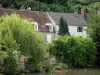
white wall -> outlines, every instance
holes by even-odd
[[[79,26],[68,26],[70,34],[73,36],[82,36],[86,37],[87,36],[86,32],[85,28],[86,30],[86,26],[80,26],[81,27],[83,27],[83,32],[77,32],[77,27],[79,27]]]
[[[51,40],[52,34],[48,33],[50,34],[47,34],[47,42],[51,42]]]
[[[73,36],[82,36],[87,37],[86,30],[85,31],[86,27],[87,26],[68,26],[70,34]],[[83,32],[77,32],[77,27],[83,27]],[[58,24],[56,28],[56,29],[58,33],[59,29]]]
[[[48,32],[37,32],[43,36],[43,39],[45,43],[49,43],[56,37],[56,33]]]

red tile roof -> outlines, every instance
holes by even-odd
[[[13,13],[19,14],[18,15],[22,18],[24,18],[32,22],[37,22],[39,26],[38,27],[40,28],[37,28],[41,31],[48,31],[48,27],[44,24],[49,23],[51,23],[51,21],[48,16],[47,13],[44,12],[34,11],[20,10],[8,9],[0,8],[0,16],[7,14],[9,15]]]

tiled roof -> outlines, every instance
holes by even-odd
[[[80,16],[82,15],[77,14],[77,15],[76,17],[74,13],[60,13],[48,12],[48,13],[56,23],[58,26],[59,24],[59,23],[61,16],[63,16],[65,20],[66,20],[68,25],[71,26],[69,25],[74,26],[83,26],[87,25],[86,21]]]
[[[34,11],[20,10],[8,9],[0,8],[0,16],[7,14],[9,15],[13,13],[15,13],[19,15],[19,16],[28,20],[32,22],[37,22],[39,26],[39,30],[42,31],[48,31],[48,27],[45,26],[46,23],[51,23],[51,21],[48,16],[47,13],[44,12]]]

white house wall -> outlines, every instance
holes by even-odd
[[[86,26],[80,26],[83,27],[83,32],[77,32],[77,27],[80,27],[78,26],[68,26],[70,34],[73,36],[82,36],[86,37],[87,36],[86,32],[85,28],[86,30]]]
[[[37,32],[40,33],[43,37],[45,39],[43,39],[45,43],[49,43],[56,37],[56,33],[46,32]]]
[[[82,36],[87,37],[86,30],[86,26],[68,26],[70,34],[73,36]],[[83,32],[77,32],[77,27],[83,27]],[[56,29],[58,33],[59,29],[58,25],[57,24]]]

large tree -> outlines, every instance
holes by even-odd
[[[100,66],[100,62],[99,64],[100,60],[100,15],[96,14],[92,16],[91,17],[90,22],[87,28],[87,31],[89,35],[93,40],[96,44],[97,50],[97,59],[96,63]]]
[[[79,9],[80,12],[80,8],[85,8],[89,13],[91,10],[95,10],[100,7],[97,6],[100,5],[100,4],[99,0],[0,0],[0,4],[5,8],[11,8],[20,9],[22,5],[26,8],[31,7],[32,9],[32,10],[36,11],[34,10],[43,11],[48,11],[59,12],[57,11],[62,12],[72,12],[76,10],[77,9]],[[88,7],[90,8],[87,8]]]
[[[27,0],[0,0],[0,4],[5,8],[11,7],[13,4],[15,8],[19,9],[22,5],[24,2],[25,1]]]
[[[69,32],[68,26],[66,20],[62,17],[64,16],[61,16],[60,21],[59,30],[58,34],[61,35],[69,34],[67,35],[71,34]]]
[[[37,66],[40,62],[43,57],[43,53],[45,52],[43,40],[42,42],[42,39],[39,38],[40,34],[39,36],[38,33],[33,30],[33,25],[29,22],[28,21],[21,18],[18,15],[14,14],[13,14],[9,16],[7,15],[0,18],[0,41],[1,39],[0,44],[0,48],[1,46],[0,50],[3,51],[5,51],[9,54],[7,55],[11,55],[9,53],[13,52],[14,51],[20,51],[22,55],[24,55],[30,57],[31,57],[32,61],[32,62],[35,66],[34,68],[36,67],[37,69]],[[8,57],[10,60],[11,56]],[[12,55],[13,57],[13,54],[11,54]],[[15,62],[15,57],[14,60]]]

